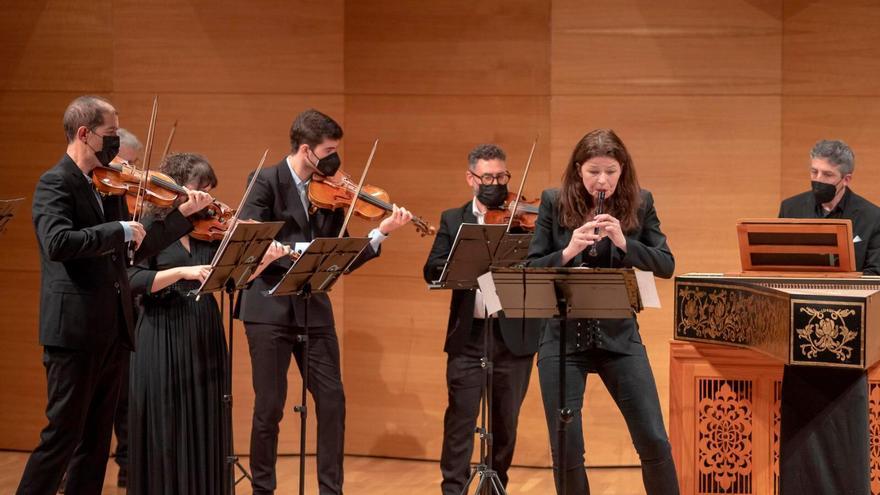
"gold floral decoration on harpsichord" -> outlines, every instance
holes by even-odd
[[[852,309],[831,309],[827,308],[819,309],[812,307],[800,307],[800,312],[807,314],[810,318],[805,327],[796,329],[798,340],[807,342],[799,344],[802,354],[807,358],[815,358],[822,352],[829,352],[835,355],[840,362],[847,362],[852,356],[853,348],[848,344],[858,337],[858,332],[849,329],[845,319],[857,313]]]
[[[707,283],[691,284],[679,283],[677,287],[676,336],[688,340],[718,342],[759,347],[775,346],[788,340],[787,334],[790,327],[788,301],[784,296],[744,287]]]

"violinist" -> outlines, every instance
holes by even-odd
[[[269,266],[242,295],[238,316],[245,324],[251,359],[255,400],[250,448],[250,466],[253,474],[253,494],[271,494],[276,488],[275,469],[279,429],[287,394],[287,373],[292,355],[300,365],[303,356],[296,336],[304,332],[306,299],[299,296],[268,297],[263,294],[280,280],[290,265],[289,258],[282,258]],[[332,118],[316,110],[307,110],[296,117],[290,129],[291,153],[274,166],[262,169],[240,214],[241,219],[286,222],[275,239],[293,247],[319,237],[336,237],[344,222],[344,209],[312,209],[307,189],[314,176],[334,177],[341,164],[337,150],[344,131]],[[339,346],[329,296],[318,292],[309,299],[309,390],[315,402],[317,421],[317,463],[319,492],[323,494],[342,494],[345,400],[341,379]],[[370,232],[370,244],[353,263],[354,268],[379,255],[380,245],[390,233],[411,221],[412,214],[394,205],[392,213]]]
[[[483,376],[481,361],[484,351],[485,308],[480,290],[455,289],[452,293],[449,320],[444,350],[447,354],[446,378],[448,394],[448,404],[444,418],[444,430],[440,465],[442,477],[441,489],[444,495],[459,495],[468,480],[474,441],[474,433],[480,406]],[[537,347],[537,329],[528,324],[524,333],[521,320],[501,318],[493,320],[494,341],[491,358],[494,366],[492,397],[493,453],[492,466],[505,486],[508,480],[507,472],[513,457],[519,412],[526,393]],[[481,144],[469,153],[465,179],[473,197],[463,205],[446,210],[441,214],[441,224],[423,271],[425,281],[430,283],[438,278],[451,250],[454,239],[462,223],[483,223],[490,208],[500,207],[508,197],[507,185],[511,177],[503,150],[495,144]]]
[[[119,139],[119,151],[114,161],[123,161],[127,164],[136,167],[140,165],[140,156],[143,151],[143,145],[135,135],[126,129],[120,127],[117,132]]]
[[[219,241],[203,241],[190,236],[183,236],[156,255],[144,260],[129,269],[132,293],[142,296],[142,313],[137,325],[137,352],[132,355],[130,402],[130,441],[131,463],[128,481],[128,494],[178,494],[223,493],[224,442],[228,429],[223,416],[223,381],[226,376],[226,344],[221,314],[215,297],[195,298],[187,295],[202,283],[209,272],[211,262],[219,246]],[[210,164],[204,156],[191,153],[177,153],[166,156],[159,170],[189,189],[211,192],[219,182]],[[275,242],[267,251],[258,270],[283,255],[284,248]],[[149,210],[148,218],[162,218],[169,210],[154,207]]]
[[[58,163],[41,176],[35,190],[32,210],[41,263],[40,344],[44,346],[43,361],[47,376],[48,400],[46,411],[48,423],[41,433],[40,442],[29,457],[17,493],[24,494],[48,494],[57,490],[66,468],[68,473],[67,493],[100,494],[109,452],[111,433],[122,370],[123,356],[132,349],[134,328],[130,290],[126,271],[128,243],[134,243],[136,261],[151,256],[193,227],[186,217],[207,205],[211,199],[205,192],[189,191],[186,200],[162,221],[145,225],[130,221],[124,198],[117,196],[101,197],[95,190],[88,175],[97,167],[109,164],[118,152],[118,112],[108,100],[95,96],[81,96],[71,102],[64,113],[63,124],[67,141],[66,153]]]
[[[129,382],[128,378],[129,358],[129,353],[123,353],[123,361],[121,365],[124,375],[121,381],[119,395],[115,412],[113,429],[117,439],[115,451],[113,457],[118,466],[117,486],[125,487],[127,482],[128,462],[128,400]],[[119,151],[110,163],[123,163],[136,166],[140,160],[140,155],[143,151],[143,146],[139,139],[131,132],[121,127],[116,130],[119,138]],[[137,320],[138,304],[133,305],[133,320]],[[66,482],[66,475],[62,483],[62,491],[64,490]]]

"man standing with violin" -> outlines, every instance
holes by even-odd
[[[480,290],[457,289],[452,291],[449,320],[444,350],[447,354],[447,372],[448,405],[444,417],[444,432],[440,464],[442,477],[441,489],[444,495],[460,495],[469,477],[475,429],[479,412],[484,375],[481,359],[484,353],[485,308]],[[493,347],[490,359],[493,363],[492,430],[493,437],[492,466],[506,487],[508,479],[507,471],[513,458],[520,407],[526,394],[538,341],[537,328],[528,322],[524,327],[521,320],[507,319],[502,316],[493,321]],[[485,223],[487,212],[503,207],[508,197],[507,185],[511,177],[507,169],[503,149],[493,144],[481,144],[469,153],[466,181],[475,196],[464,205],[444,211],[441,216],[441,224],[431,251],[423,269],[424,280],[430,284],[439,278],[461,223]]]
[[[306,299],[298,296],[267,297],[262,293],[276,285],[292,263],[286,256],[270,265],[242,294],[238,316],[245,324],[251,358],[255,399],[250,450],[254,495],[273,493],[276,487],[275,469],[279,429],[287,394],[287,374],[292,354],[300,366],[303,356],[296,336],[304,332]],[[309,200],[308,187],[314,176],[331,178],[336,174],[341,164],[337,150],[344,131],[331,117],[315,110],[307,110],[296,117],[290,129],[291,153],[278,163],[261,171],[239,217],[245,219],[285,222],[275,240],[294,246],[321,237],[336,237],[344,222],[344,209],[315,209]],[[329,296],[318,292],[309,299],[309,388],[316,405],[317,426],[317,468],[320,494],[342,494],[345,400],[341,378],[339,346]],[[370,244],[353,263],[354,268],[379,255],[380,244],[391,232],[411,221],[412,214],[394,205],[392,213],[370,232]]]
[[[127,272],[127,244],[134,243],[137,259],[154,254],[193,227],[185,217],[200,210],[212,200],[206,193],[188,191],[188,200],[164,221],[145,226],[129,220],[125,199],[117,196],[101,197],[94,189],[90,177],[95,168],[109,164],[119,149],[117,110],[107,100],[94,96],[81,96],[66,108],[63,121],[68,143],[65,156],[41,177],[34,192],[33,219],[40,250],[41,270],[40,343],[44,346],[43,363],[47,374],[48,402],[46,410],[48,424],[41,433],[40,442],[28,459],[17,494],[50,494],[57,490],[66,468],[68,473],[67,494],[100,494],[109,452],[110,439],[125,354],[132,349],[134,324]]]

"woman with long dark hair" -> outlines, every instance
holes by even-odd
[[[199,240],[185,235],[153,257],[128,270],[133,293],[141,296],[142,307],[136,334],[136,351],[131,357],[129,414],[130,440],[129,494],[190,494],[195,495],[223,493],[225,453],[223,449],[229,431],[224,419],[223,386],[226,375],[226,344],[221,314],[215,298],[209,294],[198,299],[187,295],[204,281],[219,243]],[[206,192],[216,187],[218,182],[210,163],[201,155],[190,153],[175,153],[166,157],[159,169],[179,184]],[[262,260],[261,268],[282,255],[284,249],[274,243]],[[152,208],[150,216],[161,217],[166,211]]]
[[[549,267],[638,268],[669,279],[674,271],[674,259],[661,229],[651,193],[640,188],[632,159],[620,138],[611,129],[599,129],[586,134],[576,145],[564,172],[561,188],[543,191],[535,233],[529,252],[530,266]],[[567,325],[565,383],[566,407],[571,409],[574,417],[567,427],[565,459],[558,459],[557,431],[560,407],[558,399],[559,373],[559,321],[548,320],[541,335],[538,364],[540,383],[553,454],[554,474],[559,492],[560,476],[565,476],[567,494],[588,494],[589,487],[584,466],[584,441],[582,429],[582,413],[587,374],[595,373],[599,375],[624,417],[641,462],[645,489],[648,494],[678,494],[678,483],[652,372],[634,314],[624,319],[570,320]],[[604,196],[604,213],[597,212],[600,195]]]

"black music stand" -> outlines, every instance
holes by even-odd
[[[532,234],[507,234],[507,225],[485,225],[466,223],[460,226],[439,280],[430,285],[432,289],[478,289],[478,278],[489,271],[490,267],[495,265],[510,266],[522,262],[527,254]],[[492,446],[493,442],[491,417],[492,409],[493,368],[494,364],[491,359],[494,342],[492,327],[492,316],[487,309],[484,321],[484,343],[481,364],[484,374],[482,388],[481,423],[476,432],[480,438],[480,461],[474,468],[462,491],[462,495],[466,495],[472,482],[479,476],[475,494],[507,495],[496,471],[492,467]]]
[[[221,291],[226,293],[229,304],[227,335],[228,343],[227,366],[223,395],[225,422],[227,429],[227,436],[224,447],[225,457],[223,493],[234,494],[234,486],[244,479],[252,480],[251,476],[240,463],[234,451],[232,411],[232,373],[234,346],[233,341],[233,330],[235,291],[244,288],[255,271],[266,251],[283,225],[283,222],[240,222],[228,231],[212,261],[209,275],[199,288],[191,292],[192,296],[199,297],[203,294]],[[234,466],[237,466],[243,475],[235,480]],[[223,299],[221,294],[221,315],[223,311]]]
[[[0,234],[4,233],[6,229],[6,226],[15,214],[17,208],[24,200],[24,198],[16,198],[14,199],[0,200]]]
[[[564,466],[566,447],[565,435],[568,423],[572,421],[573,411],[565,406],[566,326],[566,319],[597,318],[628,318],[642,309],[642,301],[634,269],[548,268],[500,268],[492,267],[493,287],[486,287],[484,291],[497,296],[507,316],[513,318],[558,318],[560,322],[559,401],[560,406],[557,436],[557,470],[557,493],[567,493]]]
[[[306,423],[307,419],[307,392],[309,381],[308,327],[310,299],[313,293],[329,292],[342,275],[348,272],[348,267],[369,244],[370,238],[360,238],[345,237],[341,238],[315,238],[300,255],[277,285],[264,293],[269,296],[296,295],[304,298],[304,333],[297,336],[296,341],[302,344],[302,382],[301,403],[293,408],[300,416],[300,436],[299,494],[303,495],[305,490]]]

